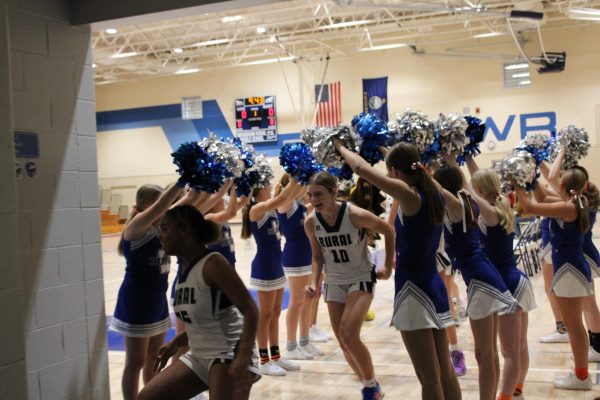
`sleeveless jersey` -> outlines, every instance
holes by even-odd
[[[203,272],[206,262],[209,262],[211,257],[219,257],[218,253],[207,249],[205,253],[192,263],[192,265],[187,271],[183,271],[177,284],[174,301],[174,310],[177,318],[184,322],[188,334],[189,344],[192,356],[200,358],[216,358],[226,355],[232,355],[242,333],[243,317],[239,311],[218,288],[209,287],[204,281]]]
[[[491,227],[486,226],[482,219],[479,217],[480,238],[485,254],[493,264],[500,272],[512,270],[517,268],[516,262],[513,249],[513,245],[515,233],[507,233],[503,227],[499,224],[495,226]]]
[[[563,267],[574,268],[583,274],[588,283],[591,280],[590,268],[585,259],[583,252],[583,248],[584,234],[580,231],[577,220],[571,222],[567,222],[561,219],[556,218],[551,220],[550,225],[552,252],[552,261],[555,274]]]
[[[600,275],[600,255],[596,247],[593,242],[592,237],[592,232],[596,219],[596,210],[594,210],[589,212],[589,221],[590,227],[588,231],[584,236],[583,249],[584,254],[588,263],[593,270],[596,274]]]
[[[132,241],[123,240],[122,245],[123,254],[126,261],[125,280],[132,280],[140,282],[166,284],[171,262],[170,257],[166,256],[159,239],[157,230],[152,226],[142,237]]]
[[[270,211],[257,221],[251,221],[251,231],[256,243],[257,250],[251,264],[251,269],[250,282],[251,286],[259,290],[277,290],[285,286],[286,280],[282,266],[282,254],[280,242],[280,234],[278,220],[275,211]]]
[[[320,213],[315,211],[315,235],[323,251],[325,260],[324,267],[324,282],[328,284],[348,284],[363,281],[372,281],[372,266],[367,245],[367,236],[364,229],[357,229],[352,223],[350,217],[350,204],[342,201],[336,221],[333,226],[329,226]]]
[[[221,226],[221,233],[220,237],[218,241],[207,246],[210,249],[219,253],[224,256],[231,265],[235,267],[236,260],[235,255],[235,248],[230,225],[227,223],[223,223]]]
[[[286,239],[283,251],[283,267],[293,267],[306,266],[311,264],[312,258],[309,241],[304,230],[304,221],[307,214],[307,210],[305,206],[294,200],[292,207],[286,214],[277,213],[281,232]]]
[[[550,243],[550,232],[549,228],[550,222],[552,218],[546,217],[542,217],[540,224],[541,237],[542,243],[542,248],[543,248]]]

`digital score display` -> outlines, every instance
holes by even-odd
[[[236,133],[243,143],[271,142],[277,141],[277,126],[275,104],[275,96],[261,96],[259,97],[251,97],[235,100],[235,115]]]

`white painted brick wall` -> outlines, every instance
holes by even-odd
[[[10,202],[19,197],[18,207],[13,208],[12,224],[18,231],[17,235],[12,234],[14,254],[20,265],[23,276],[7,274],[0,286],[0,300],[9,286],[18,286],[22,280],[25,296],[11,296],[15,299],[25,298],[24,313],[16,306],[13,311],[0,301],[0,315],[10,319],[25,318],[26,337],[14,336],[22,342],[20,369],[18,363],[13,363],[5,376],[20,375],[22,391],[27,386],[30,399],[40,400],[72,398],[109,398],[108,366],[102,273],[96,144],[94,91],[90,31],[86,28],[69,26],[66,0],[9,0],[8,19],[11,42],[0,32],[0,51],[3,43],[11,57],[12,79],[1,79],[5,62],[0,61],[0,88],[6,87],[6,91],[0,93],[0,120],[14,122],[0,133],[0,168],[0,184],[15,187],[11,192],[0,194],[0,200]],[[39,133],[40,158],[35,160],[38,170],[37,176],[14,179],[14,162],[12,158],[12,132],[16,129]],[[12,350],[0,343],[0,369],[3,359],[18,360],[18,342]],[[12,109],[3,106],[3,94],[11,90]],[[24,398],[24,396],[2,396],[4,375],[0,379],[0,398]],[[0,213],[0,224],[8,217]],[[0,240],[6,238],[0,229]]]

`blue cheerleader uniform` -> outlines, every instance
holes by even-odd
[[[479,228],[467,227],[463,215],[463,221],[452,223],[446,214],[444,225],[444,234],[448,253],[455,262],[455,267],[460,271],[467,286],[468,297],[467,312],[470,318],[476,320],[485,318],[494,313],[513,313],[517,306],[517,302],[512,296],[498,271],[485,255],[481,247]],[[476,204],[472,202],[474,208],[477,212]]]
[[[592,230],[596,220],[596,210],[594,210],[589,212],[589,218],[590,228],[584,237],[583,248],[584,255],[587,262],[592,272],[592,276],[596,277],[600,277],[600,255],[596,247],[593,242],[592,237]]]
[[[251,264],[251,269],[250,286],[258,290],[267,291],[277,290],[286,286],[286,280],[282,266],[282,254],[280,242],[280,235],[278,219],[275,211],[269,211],[261,219],[255,222],[251,221],[251,231],[256,243],[257,252]]]
[[[209,249],[217,252],[224,256],[231,265],[235,268],[236,261],[235,252],[234,241],[233,239],[230,225],[224,222],[221,226],[221,230],[220,239],[216,242],[207,246]]]
[[[550,231],[549,227],[551,218],[547,217],[543,217],[541,220],[540,225],[542,245],[539,256],[544,261],[548,264],[551,264],[551,254],[552,250],[550,238]]]
[[[509,234],[500,224],[492,227],[486,226],[480,217],[479,222],[481,233],[481,242],[483,245],[485,254],[499,272],[510,292],[524,312],[530,311],[536,307],[535,298],[532,286],[528,278],[517,266],[513,250],[514,232]]]
[[[168,289],[167,277],[170,270],[170,257],[166,256],[159,240],[157,230],[152,226],[141,238],[131,241],[123,240],[123,252],[126,262],[125,278],[120,288],[114,314],[110,324],[110,329],[129,337],[151,337],[167,331],[171,325],[168,310],[168,305],[166,293]]]
[[[562,297],[584,297],[592,294],[591,275],[591,271],[583,252],[584,233],[580,232],[578,221],[567,222],[561,219],[552,219],[550,223],[551,240],[552,248],[552,258],[554,274],[552,285],[552,289],[557,296]]]
[[[436,262],[436,255],[442,231],[442,225],[434,225],[429,221],[427,200],[423,194],[419,193],[421,200],[421,208],[414,216],[404,216],[399,208],[395,218],[396,244],[395,296],[392,324],[400,331],[410,331],[422,329],[443,329],[452,324],[446,288],[443,281],[438,272]]]
[[[304,229],[304,221],[308,211],[304,205],[296,201],[294,201],[289,211],[284,214],[277,212],[280,229],[286,240],[283,251],[283,269],[286,276],[300,276],[309,275],[313,272],[311,266],[312,258],[310,243]]]

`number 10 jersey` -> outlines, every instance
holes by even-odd
[[[333,226],[328,225],[321,214],[315,211],[315,236],[322,249],[325,261],[324,266],[324,284],[348,284],[360,281],[372,281],[372,265],[367,244],[367,235],[365,229],[357,229],[352,223],[350,217],[350,204],[342,201],[336,221]]]

